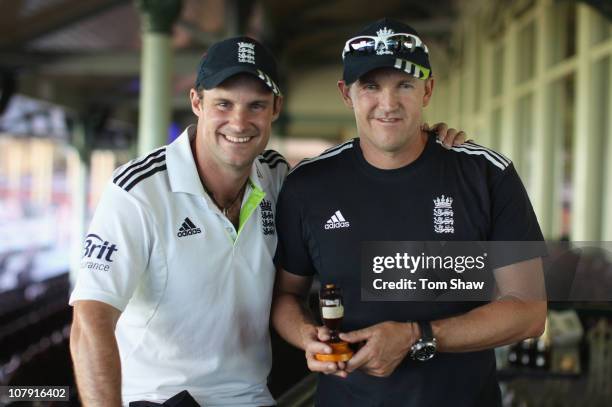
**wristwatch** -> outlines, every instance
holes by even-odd
[[[421,337],[411,346],[410,355],[411,358],[418,361],[426,361],[431,359],[435,356],[437,345],[436,339],[434,337],[430,321],[417,321],[421,332]]]

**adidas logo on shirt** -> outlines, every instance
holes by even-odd
[[[351,225],[350,224],[343,216],[339,210],[337,210],[332,217],[328,220],[327,221],[324,226],[325,230],[341,228],[347,228]]]
[[[202,233],[201,229],[195,226],[191,220],[187,217],[186,217],[181,226],[178,233],[177,234],[178,237],[183,237],[192,235]]]

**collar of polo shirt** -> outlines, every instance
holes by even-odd
[[[191,150],[190,142],[195,137],[196,125],[189,125],[184,131],[174,142],[167,146],[166,153],[166,158],[167,168],[171,189],[173,193],[185,193],[202,197],[206,196],[203,186],[199,177],[193,154]],[[250,216],[265,196],[264,190],[267,186],[268,180],[259,176],[260,171],[257,167],[260,163],[256,159],[252,165],[249,177],[249,184],[247,200],[241,208],[240,212],[238,234]],[[212,203],[209,198],[204,200],[210,210]]]

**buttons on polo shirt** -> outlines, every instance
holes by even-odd
[[[233,240],[236,240],[237,237],[237,233],[235,228],[231,222],[226,217],[219,213],[217,215],[223,223],[223,227]]]
[[[226,230],[230,231],[231,230],[235,231],[235,229],[233,225],[226,217],[222,216],[221,217],[225,225]]]

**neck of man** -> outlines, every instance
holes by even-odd
[[[364,137],[360,137],[360,146],[366,161],[373,166],[380,169],[389,170],[403,167],[413,162],[420,156],[424,149],[427,142],[428,134],[420,129],[400,148],[396,150],[385,150],[373,144]]]
[[[242,169],[226,168],[219,166],[211,159],[207,159],[204,153],[196,148],[195,142],[191,141],[191,147],[199,177],[205,189],[208,193],[213,195],[213,200],[222,207],[220,209],[226,208],[233,204],[236,198],[241,192],[246,183],[251,171],[250,167]]]

